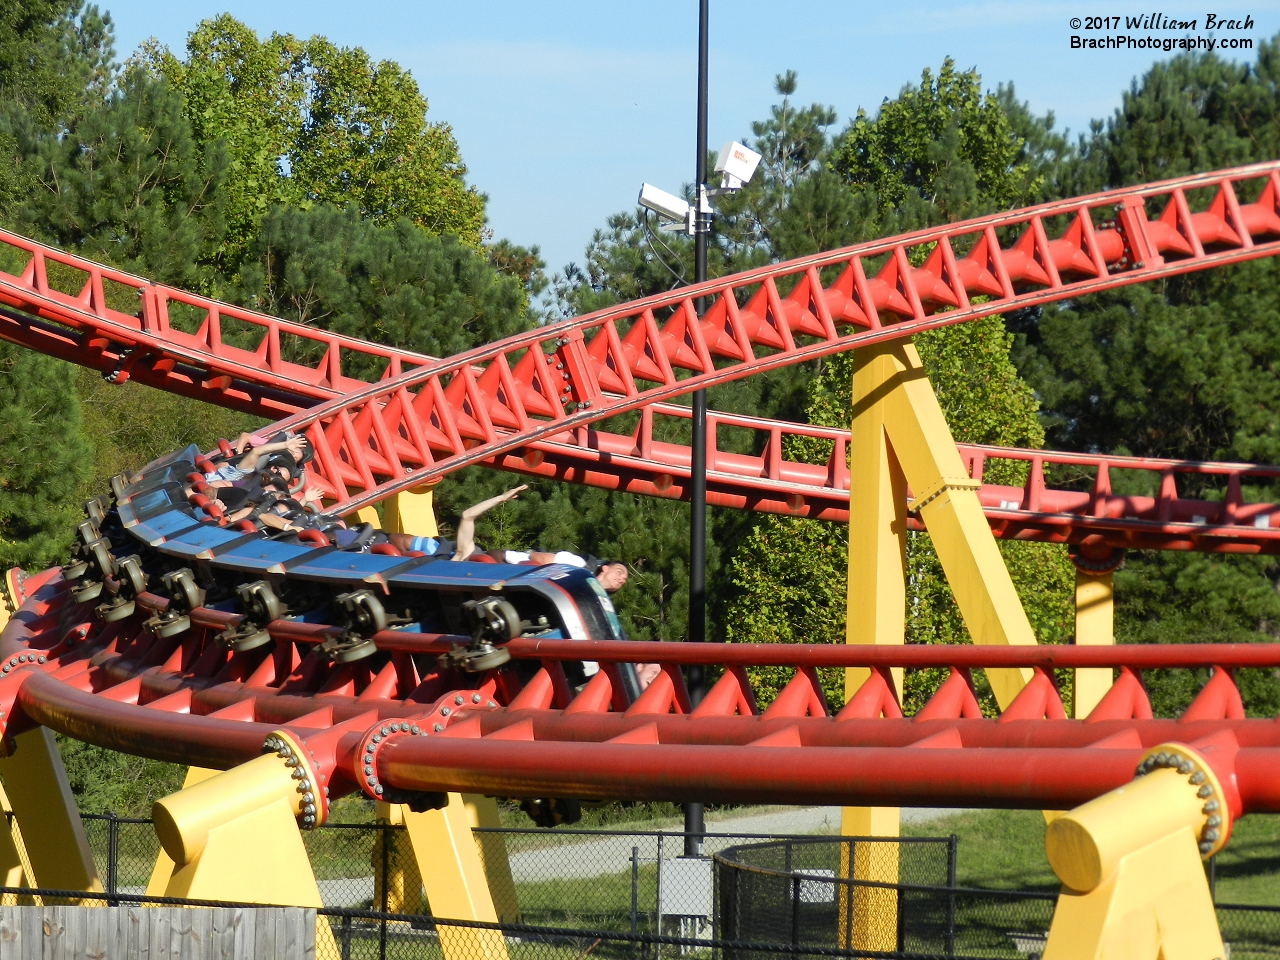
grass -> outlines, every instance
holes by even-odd
[[[1059,884],[1044,854],[1045,821],[1039,811],[983,811],[964,812],[929,821],[902,824],[902,836],[945,837],[955,833],[958,839],[957,858],[957,881],[959,885],[993,889],[1058,890]]]
[[[947,836],[954,832],[958,836],[957,881],[959,885],[998,889],[1028,889],[1057,891],[1059,884],[1045,857],[1043,845],[1045,823],[1038,811],[969,811],[928,822],[903,824],[903,836]],[[1243,818],[1235,824],[1231,841],[1216,861],[1216,898],[1218,902],[1280,907],[1280,816],[1257,814]]]
[[[1241,819],[1235,824],[1230,842],[1217,858],[1216,869],[1216,900],[1221,903],[1280,906],[1280,815],[1252,815]]]

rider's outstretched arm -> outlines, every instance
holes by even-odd
[[[465,560],[475,552],[475,521],[486,512],[496,506],[516,498],[528,486],[522,484],[499,495],[480,502],[466,509],[461,515],[456,537],[455,560]]]

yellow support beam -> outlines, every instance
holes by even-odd
[[[472,834],[478,848],[496,914],[501,923],[519,923],[520,913],[507,847],[505,835],[497,833]],[[472,828],[498,828],[502,826],[496,798],[475,794],[463,794],[462,799]]]
[[[386,870],[386,899],[388,912],[422,913],[424,889],[417,856],[407,831],[394,831],[389,834]],[[497,918],[500,922],[515,923],[519,921],[519,909],[504,836],[499,833],[472,833]],[[500,816],[495,798],[463,793],[461,799],[471,829],[501,827]],[[406,806],[378,801],[375,806],[377,819],[393,826],[405,826]],[[375,890],[375,907],[383,902],[383,847],[379,843],[373,851]],[[453,855],[454,848],[451,842],[440,850],[424,851],[423,860],[435,864]],[[465,875],[467,867],[459,864],[456,868],[460,875]]]
[[[1075,644],[1079,646],[1114,645],[1114,589],[1112,571],[1096,574],[1077,568],[1075,595]],[[1073,717],[1084,720],[1113,684],[1113,670],[1107,668],[1077,668],[1074,673]]]
[[[371,855],[374,883],[373,909],[382,909],[394,913],[418,914],[424,912],[422,880],[407,832],[401,830],[378,833]],[[403,805],[377,801],[375,805],[375,819],[390,826],[404,826]]]
[[[273,736],[288,746],[289,757],[268,753],[228,770],[197,781],[153,804],[152,815],[156,833],[173,866],[163,894],[170,897],[308,907],[324,906],[296,819],[305,813],[303,786],[293,775],[299,769],[312,789],[319,789],[314,773],[305,761],[305,751],[290,735],[277,731]],[[338,956],[337,947],[327,918],[316,917],[316,956]],[[189,782],[199,776],[188,771]]]
[[[1164,744],[1148,750],[1136,780],[1056,818],[1047,828],[1045,844],[1048,861],[1064,885],[1055,910],[1042,960],[1212,960],[1226,956],[1202,862],[1225,844],[1228,815],[1220,783],[1200,756],[1182,744]]]
[[[883,357],[877,390],[870,397],[855,398],[855,423],[860,405],[882,400],[888,441],[914,496],[907,510],[917,512],[928,531],[971,638],[978,644],[1035,645],[1036,639],[977,498],[977,482],[970,479],[914,345],[904,340],[866,348]],[[1007,707],[1032,675],[1030,668],[986,670],[992,690],[1001,709]]]
[[[854,352],[853,397],[850,450],[851,459],[846,642],[853,644],[901,645],[905,641],[907,481],[889,443],[886,431],[887,406],[885,388],[899,373],[893,358],[875,347]],[[897,949],[896,895],[892,892],[858,887],[849,904],[842,903],[840,943],[859,949],[884,950]],[[842,810],[841,834],[845,836],[899,836],[899,810],[895,807],[847,807]],[[854,854],[846,844],[840,876],[897,884],[899,875],[895,846],[893,857],[872,862],[858,845]],[[844,676],[846,698],[851,697],[869,676],[867,668],[847,668]],[[891,671],[897,694],[901,698],[903,671],[898,667]]]
[[[0,631],[4,628],[11,617],[18,609],[19,584],[23,573],[20,569],[15,567],[5,571],[0,571]]]
[[[6,887],[13,888],[32,885],[25,881],[29,865],[19,827],[9,800],[2,787],[0,787],[0,811],[8,820],[8,826],[0,829],[0,882]],[[20,901],[18,894],[4,894],[0,899],[0,905],[9,906],[17,905]]]
[[[969,477],[913,343],[898,341],[856,350],[854,356],[846,639],[848,643],[901,644],[905,638],[906,596],[905,555],[908,511],[917,511],[927,529],[974,643],[1032,645],[1037,642],[975,493],[979,484]],[[850,947],[891,951],[896,945],[896,900],[890,891],[856,887],[850,914],[840,919]],[[842,813],[842,834],[849,836],[898,836],[900,812],[895,808],[849,808]],[[876,845],[895,854],[872,859],[870,846],[842,865],[842,876],[893,883],[899,881],[896,847]],[[999,706],[1006,708],[1033,674],[1025,668],[986,671]],[[851,696],[868,677],[866,668],[845,671],[846,696]],[[902,670],[894,670],[893,681],[900,698],[903,687]],[[907,502],[908,484],[915,498]]]
[[[432,917],[495,923],[498,918],[480,850],[472,834],[473,818],[462,795],[451,793],[445,808],[418,813],[404,810],[402,815],[423,882]],[[499,931],[442,925],[437,928],[444,960],[508,960],[505,940]]]
[[[851,949],[891,952],[897,950],[898,894],[895,889],[852,885],[846,890],[840,890],[839,921],[839,944]],[[857,880],[895,884],[899,882],[899,844],[886,842],[861,843],[855,840],[841,844],[839,876]],[[842,813],[842,835],[846,837],[897,837],[900,829],[899,809],[886,807],[844,807]]]
[[[415,536],[438,537],[439,533],[433,507],[433,492],[437,481],[395,494],[383,502],[383,513],[380,518],[376,506],[367,506],[355,511],[356,522],[369,524],[388,533],[405,533]]]
[[[174,870],[175,862],[161,845],[145,891],[146,896],[164,896]],[[189,767],[184,779],[183,790],[216,776],[220,771],[205,768]]]
[[[82,826],[79,812],[52,732],[43,726],[16,736],[14,753],[0,760],[0,774],[28,860],[26,878],[30,885],[98,893],[103,890]],[[101,901],[87,900],[85,904],[100,905]],[[12,863],[6,863],[6,868],[12,872]]]
[[[411,534],[415,536],[438,537],[439,533],[433,506],[433,492],[438,481],[397,493],[386,501],[384,509],[385,529],[390,532]]]

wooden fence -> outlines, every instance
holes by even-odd
[[[238,960],[267,957],[276,960],[314,960],[316,919],[315,909],[268,907],[257,908],[113,907],[55,906],[0,906],[0,960]]]

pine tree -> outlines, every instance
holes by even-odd
[[[1142,456],[1280,463],[1280,347],[1280,265],[1269,259],[1088,297],[1019,314],[1013,327],[1020,336],[1014,359],[1041,399],[1048,440],[1054,446]],[[1112,118],[1094,124],[1077,157],[1065,163],[1056,189],[1065,196],[1280,157],[1279,38],[1261,43],[1256,63],[1235,63],[1211,54],[1178,56],[1156,64],[1132,85]],[[1274,641],[1280,634],[1280,565],[1275,558],[1133,551],[1115,577],[1118,640],[1152,642]],[[1203,678],[1178,671],[1152,673],[1146,677],[1156,711],[1170,716],[1187,704]],[[1243,670],[1237,678],[1254,715],[1274,715],[1280,700],[1272,675]],[[1112,471],[1116,492],[1153,496],[1158,482],[1152,473]],[[1187,477],[1179,481],[1180,495],[1215,500],[1226,495],[1223,478]],[[1245,484],[1245,498],[1276,502],[1280,487],[1259,478]],[[1190,191],[1192,211],[1206,209],[1213,191]],[[1260,187],[1243,187],[1250,200]]]
[[[1011,113],[1012,91],[983,95],[977,72],[957,73],[948,59],[935,79],[927,69],[918,88],[906,87],[898,99],[884,104],[873,121],[862,111],[841,138],[829,164],[833,177],[812,177],[795,190],[789,210],[798,246],[812,226],[818,236],[890,233],[1029,201],[1041,187],[1051,121],[1041,121],[1036,141],[1029,144],[1019,130],[1034,124],[1024,106]],[[729,639],[745,642],[842,642],[844,635],[848,543],[845,525],[772,516],[759,519],[733,561],[733,581],[738,593],[730,602],[724,628]],[[1036,447],[1044,443],[1035,399],[1008,357],[1012,341],[998,317],[925,333],[915,340],[954,435],[958,441]],[[1070,634],[1072,572],[1063,547],[1018,543],[1000,546],[1040,640],[1059,642]],[[908,641],[955,643],[969,639],[927,533],[911,533],[908,544]],[[805,415],[810,423],[847,427],[851,416],[852,357],[832,357],[809,385]],[[926,670],[909,674],[905,704],[917,707],[941,678]],[[1025,480],[1025,465],[1010,461],[991,464],[985,475],[992,482],[1019,484]],[[808,462],[825,463],[831,447],[814,440],[799,440],[788,453]],[[833,671],[823,681],[832,702],[843,702],[843,680]],[[760,671],[766,690],[786,680],[779,671]]]
[[[40,570],[64,559],[80,513],[77,500],[92,471],[92,452],[81,431],[80,409],[74,389],[74,368],[63,362],[0,341],[0,570],[15,566]]]

